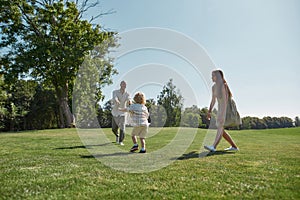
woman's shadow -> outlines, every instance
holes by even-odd
[[[197,158],[212,156],[224,155],[229,154],[233,154],[236,152],[230,151],[220,151],[210,152],[204,151],[200,153],[197,151],[193,151],[186,154],[183,154],[182,156],[177,159],[179,160],[183,160]]]

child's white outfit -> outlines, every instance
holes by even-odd
[[[148,131],[149,122],[148,124],[149,113],[148,110],[146,106],[142,104],[131,104],[128,108],[127,106],[127,110],[130,114],[130,119],[131,117],[130,124],[134,127],[131,135],[134,136],[138,136],[141,138],[145,138]]]

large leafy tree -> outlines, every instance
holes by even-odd
[[[158,97],[158,105],[160,105],[164,107],[167,114],[167,117],[165,125],[166,127],[173,126],[178,126],[180,125],[181,115],[181,111],[183,107],[183,98],[180,92],[176,87],[173,82],[173,79],[170,79],[168,83],[163,87],[163,89]]]
[[[89,8],[96,5],[98,3],[90,3],[86,0],[79,5],[78,1],[56,0],[0,0],[1,7],[0,14],[0,33],[2,37],[0,44],[1,48],[5,47],[6,52],[1,59],[1,72],[11,81],[23,76],[37,80],[48,87],[53,87],[55,91],[60,115],[60,127],[68,127],[72,122],[72,114],[70,108],[71,96],[77,73],[82,63],[86,56],[90,55],[90,51],[94,50],[97,45],[100,54],[106,54],[111,46],[115,46],[115,33],[104,31],[99,25],[93,26],[90,21],[84,20],[82,16]],[[111,82],[110,78],[112,74],[116,73],[110,59],[102,56],[101,65],[97,66],[101,68],[97,86],[99,91],[103,85]],[[102,93],[98,91],[96,93],[98,99],[102,98]],[[105,48],[101,47],[104,43]]]

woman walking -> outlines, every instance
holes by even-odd
[[[226,141],[231,145],[230,147],[225,149],[226,150],[235,150],[235,151],[239,150],[237,146],[231,137],[228,132],[225,131],[224,127],[226,119],[226,112],[228,101],[232,96],[232,94],[228,86],[226,81],[225,81],[223,72],[220,70],[216,70],[212,72],[212,82],[213,80],[214,84],[212,87],[212,97],[207,116],[209,120],[211,117],[211,113],[217,99],[218,106],[217,119],[216,117],[217,134],[214,143],[210,146],[205,145],[204,148],[212,152],[216,151],[217,146],[219,143],[222,137],[223,136]]]

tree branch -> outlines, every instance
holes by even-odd
[[[43,36],[39,30],[38,30],[37,26],[33,23],[29,17],[25,12],[20,5],[17,5],[21,12],[23,13],[22,17],[27,23],[33,27],[33,31],[40,37],[44,37]]]
[[[84,0],[79,9],[79,13],[78,17],[80,20],[85,12],[86,12],[90,9],[95,7],[99,4],[100,4],[99,0],[97,0],[97,1],[90,4],[88,4],[89,0]],[[111,9],[104,13],[101,13],[95,16],[92,16],[90,20],[89,19],[89,23],[90,23],[96,19],[105,15],[107,15],[115,13],[115,12],[117,12],[112,9]],[[76,4],[79,8],[78,4],[78,0],[76,0]]]
[[[90,23],[94,20],[105,15],[113,14],[117,12],[112,9],[110,9],[110,10],[104,13],[101,13],[94,17],[93,15],[89,22]]]

